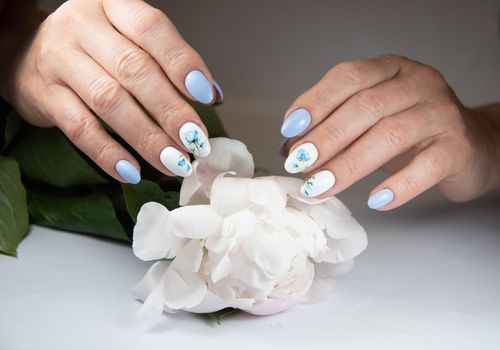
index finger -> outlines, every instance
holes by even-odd
[[[191,99],[206,104],[214,103],[215,98],[213,78],[200,56],[181,36],[173,24],[163,12],[139,0],[104,0],[102,6],[107,17],[113,25],[120,32],[146,51],[158,62],[170,80],[181,93]]]
[[[360,91],[367,89],[396,76],[399,72],[401,68],[401,57],[390,55],[386,55],[373,58],[340,63],[333,67],[317,84],[297,98],[285,114],[286,116],[281,128],[281,132],[284,137],[291,138],[303,134],[308,130],[312,129],[326,118],[336,109],[347,100]]]

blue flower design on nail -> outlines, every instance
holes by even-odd
[[[181,168],[185,168],[186,172],[190,173],[192,168],[190,163],[183,154],[181,154],[177,163],[178,167]]]
[[[194,153],[196,149],[198,150],[205,147],[205,142],[203,142],[200,138],[200,134],[199,130],[189,130],[189,131],[185,133],[184,138],[189,147],[192,153],[193,152]]]
[[[305,182],[303,186],[303,192],[306,196],[310,196],[311,194],[311,192],[314,186],[314,182],[315,178],[314,176],[310,176]]]
[[[295,161],[292,165],[294,169],[301,170],[306,169],[308,166],[307,161],[308,163],[311,158],[309,152],[308,152],[302,148],[297,150],[295,158],[296,158],[296,163]]]

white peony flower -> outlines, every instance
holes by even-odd
[[[156,262],[134,290],[134,294],[144,302],[139,314],[156,314],[181,310],[199,313],[213,312],[228,307],[238,308],[253,314],[263,315],[277,313],[288,309],[297,303],[314,302],[326,295],[334,286],[333,274],[348,271],[353,259],[367,247],[366,233],[343,204],[335,197],[324,200],[304,198],[299,192],[302,181],[294,178],[273,176],[253,178],[254,166],[252,156],[241,142],[225,138],[210,139],[212,148],[210,156],[193,161],[193,175],[184,179],[180,195],[180,208],[170,211],[159,203],[151,202],[142,206],[134,230],[133,250],[136,256],[143,260],[174,259]]]

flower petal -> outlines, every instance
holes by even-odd
[[[193,206],[180,207],[170,212],[170,224],[172,233],[179,237],[194,239],[203,239],[219,232],[220,232],[223,221],[223,218],[214,211],[210,205],[191,205]]]
[[[237,177],[251,178],[254,173],[254,165],[253,158],[244,144],[239,141],[221,137],[222,138],[214,138],[210,139],[211,151],[207,157],[196,159],[193,163],[193,172],[191,176],[184,178],[180,193],[180,205],[195,204],[208,204],[210,195],[212,183],[218,174],[229,171],[235,172]]]
[[[133,288],[132,293],[133,295],[144,302],[144,303],[138,313],[141,316],[154,316],[162,313],[164,305],[163,296],[163,285],[162,281],[167,268],[170,263],[162,261],[154,263],[140,282]]]
[[[219,176],[213,182],[210,201],[213,208],[222,215],[226,216],[248,208],[257,214],[264,213],[268,215],[277,215],[285,208],[287,199],[286,193],[276,182],[272,177],[260,177],[252,179]]]
[[[192,240],[182,248],[177,257],[168,267],[165,273],[163,284],[163,294],[165,303],[168,308],[175,310],[191,308],[199,304],[205,296],[207,289],[206,284],[198,274],[192,271],[199,269],[199,264],[196,260],[196,257],[199,257],[199,251],[203,249],[203,241],[197,240]]]
[[[367,236],[363,227],[356,222],[357,225],[350,226],[350,233],[348,237],[338,239],[330,238],[327,240],[328,250],[319,254],[314,260],[319,262],[342,263],[355,257],[361,253],[367,246]]]
[[[142,206],[137,217],[137,222],[133,231],[133,250],[135,255],[142,260],[155,260],[165,258],[173,258],[178,250],[186,243],[185,239],[180,238],[176,236],[169,230],[170,218],[171,213],[161,204],[154,202],[149,202]]]

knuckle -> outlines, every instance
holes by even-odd
[[[367,68],[366,64],[361,61],[345,61],[347,62],[342,62],[333,67],[332,71],[334,70],[341,74],[349,83],[355,86],[362,86],[365,78]]]
[[[103,113],[107,114],[117,107],[121,98],[122,90],[120,84],[116,81],[104,78],[95,80],[91,83],[89,89],[91,97],[91,108],[97,112]]]
[[[425,157],[422,161],[423,167],[423,171],[431,177],[441,179],[444,172],[442,165],[443,160],[442,159],[444,158],[437,157],[427,156],[429,157]]]
[[[415,177],[410,174],[406,174],[400,179],[404,194],[405,192],[405,196],[412,197],[420,193],[419,186],[417,182]]]
[[[158,138],[159,140],[158,134],[152,130],[148,129],[145,130],[139,133],[138,138],[138,146],[140,149],[147,150],[153,150],[158,143]]]
[[[165,20],[166,16],[161,10],[151,7],[147,7],[136,12],[132,19],[132,28],[134,28],[135,32],[141,35],[153,32],[158,26],[160,24]]]
[[[359,161],[351,157],[343,159],[346,178],[351,180],[357,178],[360,172],[360,168],[361,168]]]
[[[408,141],[408,136],[404,128],[400,124],[400,123],[394,120],[387,118],[380,121],[378,127],[381,134],[382,139],[387,144],[392,147],[397,148],[403,148],[407,145]]]
[[[113,146],[109,141],[105,140],[99,140],[94,143],[93,150],[93,157],[95,162],[101,166],[108,163],[108,162],[112,157],[112,156],[115,152],[115,150]]]
[[[343,138],[343,133],[337,127],[330,125],[325,125],[323,128],[323,132],[325,133],[323,137],[325,143],[324,144],[328,150],[332,150],[336,148],[338,149],[341,146]]]
[[[420,64],[420,68],[418,69],[416,73],[420,78],[424,82],[435,88],[439,88],[441,89],[446,88],[447,84],[445,79],[441,72],[434,68],[428,65]]]
[[[182,66],[186,64],[189,60],[189,55],[187,51],[185,49],[177,47],[173,47],[168,50],[165,56],[166,63],[170,70],[174,71],[178,70],[180,71]]]
[[[158,120],[159,124],[165,129],[168,129],[179,120],[182,115],[184,117],[192,114],[192,112],[188,106],[181,100],[178,100],[165,104],[161,110]]]
[[[145,77],[147,72],[153,64],[151,57],[145,52],[139,49],[128,49],[116,62],[116,66],[115,69],[116,73],[121,79],[126,80],[137,80],[141,78],[141,77]]]
[[[89,122],[88,118],[81,114],[74,114],[68,118],[67,123],[65,127],[65,132],[67,136],[72,142],[77,143],[87,131],[89,127]]]
[[[372,117],[376,120],[378,120],[383,117],[384,113],[386,109],[386,103],[384,99],[380,95],[375,93],[370,90],[366,90],[357,94],[355,98],[355,102],[359,109],[369,116]]]

